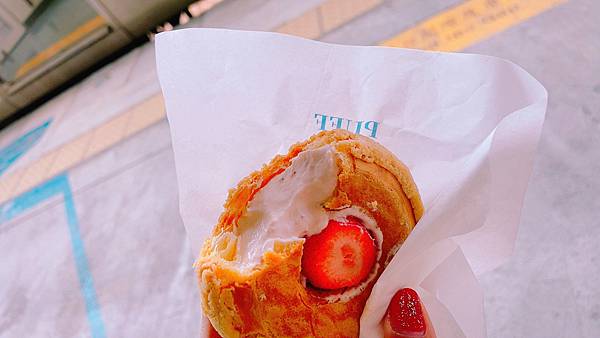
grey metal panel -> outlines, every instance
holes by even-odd
[[[97,2],[107,9],[108,12],[128,31],[135,36],[141,36],[147,33],[152,26],[160,24],[179,12],[179,11],[195,0],[146,0],[142,2],[137,0],[94,0],[89,3]]]
[[[63,51],[48,61],[17,80],[8,88],[9,95],[17,92],[34,81],[48,73],[49,73],[54,69],[80,53],[84,52],[88,48],[105,37],[110,33],[110,27],[101,27],[101,28],[91,33],[80,41],[69,48]]]
[[[21,22],[25,22],[37,7],[43,0],[2,0],[0,6],[3,7],[7,10],[17,19]]]
[[[0,98],[0,122],[18,109],[5,98],[1,97]]]
[[[0,51],[4,51],[6,52],[13,48],[13,47],[21,37],[25,31],[24,27],[23,27],[19,21],[0,4]],[[3,53],[0,53],[0,62],[3,58]]]
[[[89,5],[96,10],[96,12],[104,18],[110,25],[114,29],[120,31],[127,36],[128,36],[132,41],[135,37],[105,6],[105,5],[98,0],[86,0]]]
[[[84,50],[78,53],[70,53],[75,50],[71,49],[62,53],[63,59],[59,56],[50,60],[44,65],[28,74],[29,78],[22,79],[13,84],[0,83],[0,91],[3,89],[9,93],[7,97],[17,109],[24,107],[91,66],[103,58],[125,46],[135,38],[143,36],[154,27],[177,15],[184,8],[195,0],[85,0],[99,14],[105,18],[113,32],[99,42],[86,45]],[[0,105],[0,114],[13,114],[14,109],[9,109],[4,105]],[[34,5],[42,0],[33,0]],[[17,22],[12,16],[12,21]],[[95,36],[91,36],[92,41]]]
[[[13,102],[20,108],[24,107],[28,104],[60,85],[70,78],[93,65],[99,60],[107,56],[113,52],[126,45],[129,41],[128,37],[119,32],[115,32],[89,47],[82,53],[76,55],[51,70],[42,77],[37,79],[18,91],[10,94],[9,99]]]

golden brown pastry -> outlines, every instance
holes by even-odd
[[[386,149],[371,139],[341,130],[319,132],[306,141],[293,145],[287,155],[278,155],[261,169],[245,178],[230,192],[212,236],[206,240],[196,264],[199,280],[203,310],[216,330],[224,337],[357,337],[359,333],[359,320],[373,284],[393,255],[409,234],[423,213],[423,206],[416,186],[407,167]]]

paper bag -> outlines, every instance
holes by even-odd
[[[195,254],[216,223],[229,189],[235,187],[238,181],[267,162],[277,153],[285,153],[289,146],[321,130],[341,128],[373,138],[391,151],[410,168],[424,202],[425,214],[376,283],[364,310],[360,324],[361,337],[383,336],[381,322],[393,293],[402,287],[411,287],[418,291],[429,313],[438,337],[486,337],[482,290],[476,277],[502,263],[512,253],[521,210],[546,109],[547,93],[539,83],[521,68],[507,61],[488,56],[431,52],[381,47],[360,47],[329,44],[273,33],[206,29],[186,29],[158,34],[156,41],[158,72],[171,129],[179,189],[181,214]]]

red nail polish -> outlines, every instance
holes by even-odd
[[[400,336],[401,337],[423,337],[426,332],[426,326],[423,312],[418,294],[413,290],[409,288],[404,288],[395,293],[389,305],[387,315],[386,321],[392,337]]]

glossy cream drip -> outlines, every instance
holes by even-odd
[[[250,269],[259,264],[265,252],[272,251],[275,242],[285,242],[301,240],[305,237],[321,232],[327,225],[329,217],[322,205],[333,193],[337,183],[338,170],[331,147],[327,146],[318,149],[303,151],[295,158],[287,169],[273,178],[261,189],[257,192],[253,199],[249,202],[246,214],[240,218],[239,222],[236,260],[242,270]]]

